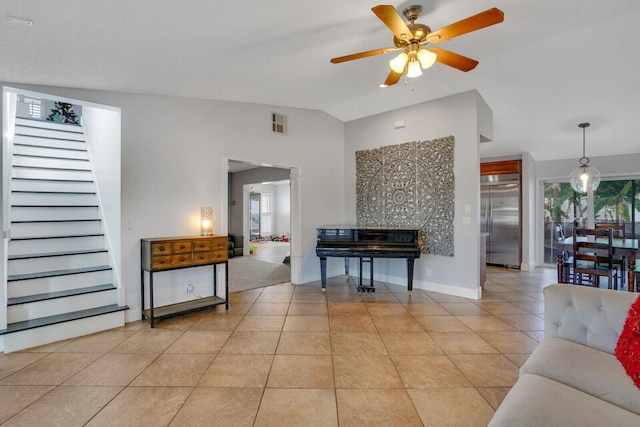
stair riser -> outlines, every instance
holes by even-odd
[[[49,158],[14,156],[13,159],[13,164],[16,166],[43,167],[47,167],[61,169],[71,169],[90,170],[90,163],[86,160],[79,159],[77,160],[73,160]]]
[[[107,252],[100,253],[82,254],[36,258],[8,260],[7,267],[7,274],[10,276],[14,275],[35,273],[49,271],[73,269],[103,265],[109,265],[110,261]]]
[[[27,180],[12,180],[11,187],[12,191],[39,191],[62,192],[96,192],[94,182],[53,181]]]
[[[38,236],[62,236],[82,234],[98,234],[102,233],[102,225],[100,221],[89,221],[85,222],[65,222],[33,223],[19,223],[11,225],[11,236],[13,239]]]
[[[38,146],[31,146],[16,144],[13,148],[13,153],[16,154],[30,156],[37,156],[51,158],[71,158],[80,160],[84,160],[88,159],[88,153],[85,151],[78,151],[66,150],[58,148],[46,148]]]
[[[6,353],[22,350],[72,338],[78,337],[123,326],[125,317],[123,311],[96,316],[81,319],[13,333],[2,336],[4,351]]]
[[[87,147],[86,143],[83,141],[78,141],[58,140],[42,138],[33,137],[24,135],[14,135],[14,143],[27,144],[31,145],[40,146],[63,148],[75,150],[81,150],[85,151]]]
[[[47,179],[55,180],[82,181],[91,181],[93,177],[89,171],[78,171],[58,170],[38,169],[12,168],[12,177],[17,178]]]
[[[87,219],[99,219],[99,211],[97,206],[93,207],[58,207],[54,208],[40,207],[12,207],[11,212],[11,221],[33,221],[46,220]]]
[[[104,236],[90,236],[88,237],[54,238],[48,239],[26,240],[13,240],[9,241],[9,246],[8,255],[20,255],[38,253],[61,252],[70,252],[93,249],[102,249],[105,245]]]
[[[17,125],[15,128],[15,134],[31,136],[35,136],[49,138],[69,140],[80,141],[84,141],[84,136],[82,133],[78,133],[66,132],[53,129],[36,128],[30,127],[21,126]]]
[[[26,193],[12,192],[10,200],[11,205],[46,206],[65,206],[69,205],[78,206],[92,206],[98,204],[96,194],[74,194],[42,193]]]
[[[17,281],[8,283],[7,288],[8,298],[15,298],[33,295],[63,291],[113,283],[113,274],[112,270],[102,271],[70,275]]]
[[[117,295],[117,291],[114,289],[109,291],[96,292],[88,294],[65,297],[30,303],[11,306],[7,307],[7,324],[72,312],[114,304],[118,304]]]

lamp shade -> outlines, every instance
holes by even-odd
[[[570,174],[570,180],[573,190],[579,193],[586,193],[590,191],[595,191],[598,187],[601,180],[600,173],[597,168],[587,165],[581,165],[572,170]]]
[[[201,207],[201,236],[208,236],[212,235],[213,225],[213,209],[210,207]]]
[[[437,58],[437,56],[435,53],[425,49],[422,49],[418,51],[417,56],[423,69],[426,69],[432,66],[435,62]]]
[[[407,77],[409,78],[413,78],[421,76],[422,74],[420,63],[418,60],[413,61],[409,62],[407,72]]]
[[[403,52],[397,56],[389,62],[390,67],[394,72],[399,73],[403,73],[408,57],[408,55],[404,52]]]

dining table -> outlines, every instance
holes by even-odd
[[[628,292],[636,292],[636,261],[639,245],[639,239],[634,239],[626,238],[624,239],[613,239],[612,244],[614,255],[624,256],[627,261],[627,266]],[[558,241],[558,282],[561,283],[564,276],[565,256],[566,252],[573,252],[573,235]],[[596,241],[607,244],[609,239],[596,239]],[[590,238],[584,237],[578,241],[588,241]]]

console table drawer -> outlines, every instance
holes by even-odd
[[[163,256],[155,256],[151,258],[151,269],[155,270],[162,269],[172,268],[172,258],[174,258],[170,255],[167,255]]]
[[[224,237],[219,237],[217,238],[213,238],[212,241],[212,250],[216,251],[217,250],[222,250],[226,251],[228,246],[228,238]]]
[[[175,254],[184,253],[190,253],[192,250],[192,242],[190,241],[180,241],[178,242],[174,242],[172,246],[174,255]]]
[[[212,256],[211,252],[194,252],[193,257],[193,264],[207,264],[211,262],[212,260]]]
[[[171,243],[169,242],[159,242],[157,243],[151,243],[151,255],[158,255],[171,254]]]
[[[199,240],[201,241],[194,242],[194,251],[200,252],[201,251],[210,251],[211,249],[211,240]]]
[[[228,252],[225,250],[216,250],[218,251],[213,251],[211,254],[213,263],[214,262],[222,262],[227,260],[228,258]]]

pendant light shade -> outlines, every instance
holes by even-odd
[[[583,131],[583,155],[579,160],[579,166],[572,170],[570,176],[570,180],[573,190],[579,193],[587,193],[591,191],[595,191],[598,187],[601,179],[600,172],[594,167],[589,165],[589,158],[585,156],[585,129],[591,125],[588,123],[582,123],[578,125]]]

